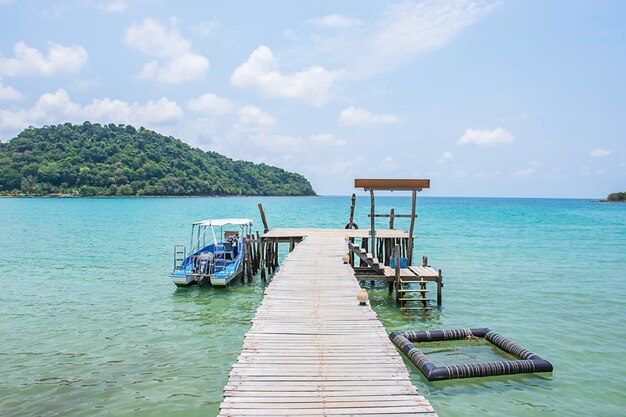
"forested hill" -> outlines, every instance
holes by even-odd
[[[137,129],[128,125],[103,125],[86,122],[81,125],[67,124],[26,129],[15,138],[6,143],[0,143],[0,194],[21,194],[42,195],[62,193],[90,196],[175,195],[186,196],[209,195],[275,195],[279,196],[316,195],[310,183],[301,175],[263,164],[232,160],[214,152],[206,152],[192,147],[173,137],[167,137],[143,128]]]

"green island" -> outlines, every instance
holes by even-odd
[[[626,202],[626,192],[615,192],[617,193],[612,193],[608,195],[607,199],[604,201],[609,202]]]
[[[208,196],[255,195],[270,196],[312,196],[316,195],[309,181],[302,175],[264,164],[233,160],[214,152],[207,152],[192,147],[178,139],[160,134],[142,127],[138,129],[129,125],[101,124],[86,122],[79,125],[67,123],[61,125],[26,128],[16,137],[5,143],[0,143],[0,196],[23,195],[42,196],[46,195],[99,196]]]

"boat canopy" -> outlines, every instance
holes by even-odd
[[[252,226],[254,221],[250,219],[240,218],[227,218],[225,219],[209,219],[194,223],[194,225],[207,226],[221,227],[227,225],[233,225]]]

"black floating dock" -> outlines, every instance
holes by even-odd
[[[388,335],[394,344],[407,356],[429,381],[433,381],[460,378],[469,378],[523,373],[546,372],[552,372],[553,368],[551,364],[537,355],[493,331],[487,328],[461,329],[412,332],[395,332]],[[485,340],[507,353],[517,358],[517,360],[485,362],[443,366],[436,366],[415,344],[427,342],[473,339],[480,338]]]

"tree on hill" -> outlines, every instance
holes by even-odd
[[[607,201],[612,202],[625,202],[626,200],[626,192],[618,192],[614,193],[608,194]]]
[[[25,129],[18,136],[6,143],[0,143],[0,193],[42,195],[54,193],[73,193],[85,196],[156,196],[173,195],[188,196],[211,195],[275,195],[280,196],[315,195],[310,183],[301,175],[263,164],[233,160],[214,152],[206,152],[192,147],[173,137],[164,136],[144,128],[137,129],[129,125],[102,125],[85,122],[81,125],[66,124]]]

